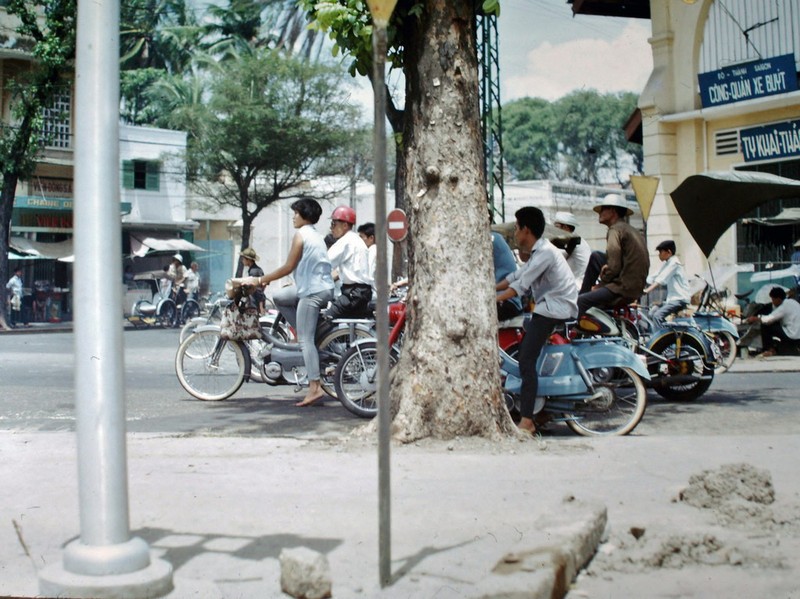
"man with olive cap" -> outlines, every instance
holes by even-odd
[[[580,291],[584,276],[591,254],[591,248],[587,242],[578,235],[569,239],[565,247],[562,251],[575,278],[576,286]],[[571,212],[559,211],[555,213],[554,226],[570,233],[574,233],[577,225],[577,219]]]
[[[607,226],[606,264],[601,269],[597,285],[592,286],[592,290],[578,296],[579,315],[592,306],[610,308],[623,301],[633,302],[642,295],[649,269],[649,257],[646,243],[642,234],[624,220],[628,216],[633,213],[621,195],[612,193],[605,196],[599,205],[594,207],[594,211],[598,213],[599,222]]]

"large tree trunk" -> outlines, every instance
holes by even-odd
[[[392,396],[394,412],[393,437],[406,442],[425,437],[490,436],[509,433],[514,428],[503,401],[499,383],[496,315],[492,255],[482,162],[476,54],[474,36],[474,0],[424,0],[424,13],[418,22],[415,18],[406,38],[406,116],[404,137],[406,173],[406,194],[410,225],[409,270],[412,280],[408,306],[410,313],[402,356],[394,377]]]

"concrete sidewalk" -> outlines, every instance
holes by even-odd
[[[550,597],[557,585],[558,565],[542,565],[560,554],[566,562],[593,554],[607,514],[610,530],[646,529],[650,535],[700,530],[735,548],[752,541],[753,535],[736,535],[699,509],[674,500],[693,474],[734,461],[750,463],[771,473],[779,502],[796,502],[800,492],[795,456],[800,452],[799,436],[765,437],[574,438],[496,442],[468,439],[392,447],[392,585],[381,589],[378,580],[377,455],[373,442],[355,439],[340,443],[274,438],[259,439],[138,435],[128,435],[131,529],[174,568],[174,598],[280,597],[280,549],[304,546],[325,554],[330,561],[334,597],[448,598],[463,597]],[[4,524],[0,529],[0,596],[37,596],[37,571],[63,557],[63,545],[79,535],[75,435],[67,433],[5,433],[0,433],[0,472],[5,485],[0,503]],[[775,533],[776,550],[784,553],[781,567],[720,564],[662,573],[658,589],[616,571],[599,581],[619,590],[611,595],[581,591],[581,579],[569,597],[616,596],[661,597],[758,596],[791,597],[800,573],[800,546],[796,527]]]

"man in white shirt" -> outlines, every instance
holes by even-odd
[[[648,286],[644,289],[643,293],[647,294],[662,286],[667,287],[667,294],[664,302],[658,307],[651,311],[651,316],[657,325],[664,326],[666,317],[683,309],[688,305],[691,297],[683,266],[675,254],[676,246],[673,240],[664,240],[656,248],[659,258],[663,263],[655,277],[648,277]]]
[[[774,308],[769,314],[751,316],[747,318],[747,323],[761,322],[761,334],[763,351],[761,357],[769,357],[778,354],[795,354],[800,346],[800,303],[792,299],[786,299],[786,291],[781,287],[773,287],[769,294]]]
[[[592,251],[588,243],[580,237],[573,237],[568,242],[566,248],[562,250],[569,266],[575,278],[576,288],[580,291]],[[577,226],[577,219],[571,212],[557,211],[554,220],[554,226],[570,233],[574,233]]]
[[[520,345],[519,362],[522,384],[519,428],[530,433],[535,433],[534,417],[538,387],[537,361],[544,346],[557,325],[578,316],[577,300],[578,292],[570,269],[561,251],[543,236],[545,225],[544,215],[540,209],[526,206],[515,213],[516,222],[515,237],[518,246],[525,252],[530,252],[530,257],[524,265],[496,285],[498,303],[523,294],[529,290],[536,301],[532,317],[525,325],[525,335]]]
[[[327,250],[334,278],[341,280],[341,294],[335,298],[331,305],[323,314],[326,319],[333,319],[347,317],[363,317],[368,315],[368,308],[372,295],[373,278],[369,268],[368,250],[366,244],[353,229],[356,221],[355,210],[347,206],[338,206],[331,215],[331,232],[337,241]]]
[[[184,287],[188,298],[196,300],[199,292],[200,282],[200,277],[198,272],[199,268],[199,264],[196,262],[191,262],[189,271],[186,271],[184,283]]]
[[[358,234],[365,243],[368,249],[368,259],[370,276],[372,277],[373,281],[372,285],[373,289],[373,300],[376,300],[377,296],[377,291],[375,285],[375,273],[377,258],[377,247],[375,239],[375,225],[371,222],[367,222],[359,226],[357,230]]]

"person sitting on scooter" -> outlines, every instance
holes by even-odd
[[[685,308],[689,303],[691,296],[683,265],[676,255],[676,246],[673,240],[665,240],[658,244],[656,248],[659,258],[663,263],[655,277],[648,277],[647,281],[649,285],[644,290],[645,295],[664,285],[667,289],[666,299],[660,306],[653,309],[650,314],[657,326],[664,326],[667,316],[674,314]]]
[[[589,307],[596,306],[606,308],[612,308],[622,300],[633,301],[640,297],[644,289],[649,268],[649,259],[647,247],[643,235],[624,220],[628,216],[633,213],[621,195],[612,193],[605,196],[599,205],[594,207],[600,223],[608,226],[605,264],[599,269],[599,277],[595,266],[599,266],[598,253],[593,253],[587,268],[582,289],[587,286],[587,279],[592,282],[590,291],[581,293],[578,298],[579,313],[583,314]],[[598,277],[599,282],[594,285],[594,277]]]
[[[518,425],[521,430],[531,433],[536,431],[533,417],[544,405],[536,405],[538,386],[537,361],[542,349],[556,326],[576,317],[578,313],[576,288],[574,276],[561,251],[548,240],[542,237],[545,227],[545,219],[541,210],[535,207],[524,207],[516,212],[515,240],[522,250],[530,253],[530,257],[524,265],[496,285],[498,303],[516,296],[521,296],[529,289],[536,301],[532,317],[525,325],[525,334],[519,348],[519,364],[522,381],[521,398],[521,419]]]
[[[771,289],[769,293],[773,307],[772,311],[768,314],[751,316],[746,319],[748,323],[760,322],[762,345],[764,350],[759,356],[768,358],[777,354],[795,354],[800,348],[800,303],[792,299],[787,300],[785,289],[776,286]]]
[[[334,300],[332,304],[323,314],[325,318],[331,320],[344,317],[356,318],[366,316],[369,311],[369,303],[372,298],[372,287],[373,281],[369,263],[369,254],[367,246],[363,239],[353,230],[356,222],[356,211],[348,206],[338,206],[331,215],[331,233],[336,240],[328,250],[328,255],[333,271],[333,278],[341,280],[341,293]]]
[[[311,198],[301,198],[290,205],[293,212],[293,225],[297,230],[293,238],[286,263],[267,275],[243,279],[241,283],[249,285],[265,285],[293,273],[295,284],[281,289],[273,294],[273,302],[296,332],[301,347],[309,385],[308,390],[303,400],[295,404],[302,407],[309,406],[323,398],[324,394],[320,382],[319,354],[316,345],[316,330],[320,312],[333,298],[334,283],[331,273],[331,266],[324,238],[314,227],[323,212],[318,202]]]

